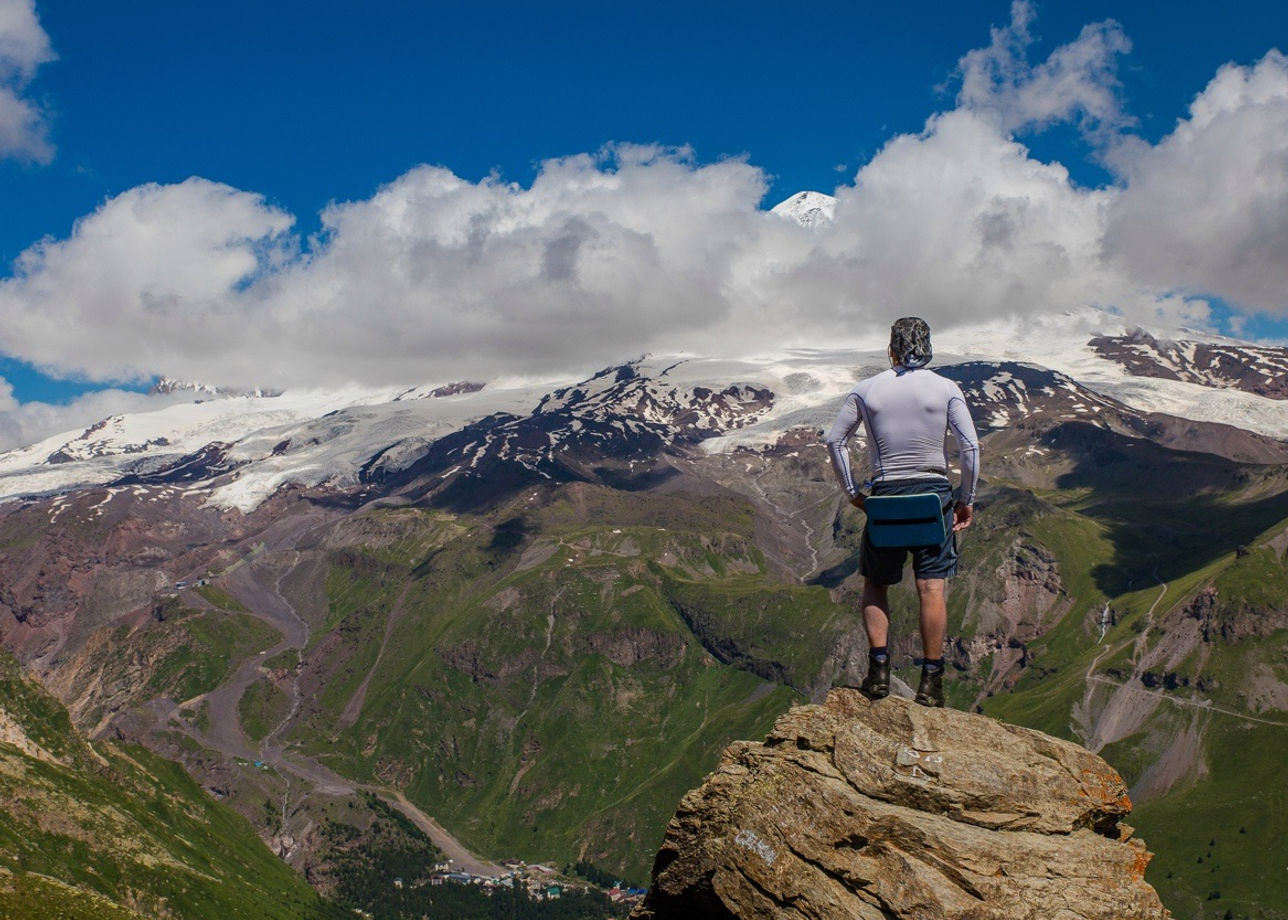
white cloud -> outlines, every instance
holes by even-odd
[[[992,116],[1006,132],[1045,128],[1056,122],[1074,122],[1089,134],[1101,134],[1133,123],[1121,108],[1116,70],[1117,56],[1129,52],[1131,45],[1118,23],[1112,20],[1085,26],[1076,41],[1057,48],[1045,62],[1030,66],[1027,57],[1033,38],[1030,28],[1036,15],[1028,0],[1014,0],[1010,25],[992,29],[990,46],[968,52],[958,65],[962,83],[958,99],[958,106]]]
[[[278,245],[292,218],[264,204],[262,197],[200,179],[191,179],[177,185],[142,185],[113,198],[76,224],[70,237],[64,241],[42,240],[20,255],[11,278],[0,283],[0,350],[32,362],[99,380],[149,379],[157,366],[176,370],[189,357],[208,367],[210,355],[232,358],[247,344],[259,350],[263,343],[246,343],[247,333],[266,317],[246,315],[256,306],[238,292],[241,283],[282,256]]]
[[[1283,315],[1288,312],[1288,57],[1271,50],[1252,68],[1226,64],[1191,105],[1189,118],[1180,121],[1173,132],[1154,147],[1139,140],[1125,142],[1110,158],[1127,183],[1124,192],[1116,197],[1105,246],[1132,276],[1147,284],[1219,296],[1246,309]]]
[[[33,0],[0,0],[0,156],[45,163],[52,159],[54,151],[48,139],[48,128],[44,114],[33,101],[23,96],[39,66],[55,59],[48,36],[40,25]]]
[[[156,395],[113,389],[89,392],[64,405],[30,402],[19,404],[12,394],[12,386],[0,377],[0,452],[38,442],[54,435],[87,427],[109,416],[156,409],[191,399],[191,394],[176,394]]]
[[[940,321],[974,316],[1065,309],[1090,302],[1107,303],[1121,292],[1102,268],[1098,250],[1100,219],[1107,193],[1074,190],[1063,166],[1034,161],[1023,146],[998,132],[991,120],[962,109],[932,119],[923,135],[896,138],[859,174],[853,187],[838,191],[838,235],[828,241],[834,260],[857,257],[862,261],[853,282],[875,313],[912,308]]]
[[[1112,22],[1093,26],[1033,67],[1025,62],[1032,10],[1020,2],[1011,25],[962,61],[963,90],[956,109],[929,117],[922,133],[894,138],[840,190],[833,225],[805,229],[760,209],[768,177],[744,158],[702,164],[687,150],[626,146],[546,162],[529,188],[491,178],[472,184],[439,167],[417,166],[365,200],[331,205],[316,240],[291,235],[292,219],[257,195],[203,180],[131,189],[79,221],[68,239],[36,243],[0,285],[0,352],[98,380],[169,376],[227,384],[282,386],[349,381],[379,384],[585,370],[646,352],[678,349],[733,354],[797,343],[837,343],[863,337],[895,315],[919,312],[939,327],[997,316],[1030,315],[1096,304],[1160,326],[1204,323],[1207,293],[1270,310],[1285,287],[1283,57],[1273,53],[1254,69],[1226,68],[1196,101],[1193,116],[1155,146],[1114,135],[1131,121],[1119,106],[1114,64],[1128,43]],[[1078,187],[1061,164],[1036,161],[1016,135],[1057,121],[1076,122],[1091,134],[1122,181],[1100,189]]]
[[[596,157],[578,156],[546,162],[530,189],[493,180],[469,184],[441,168],[417,167],[367,200],[334,206],[323,213],[325,244],[317,256],[296,265],[255,292],[274,313],[284,304],[303,321],[309,345],[326,351],[338,343],[346,364],[334,369],[364,376],[398,374],[404,380],[481,368],[490,372],[544,370],[556,365],[595,363],[583,347],[644,350],[665,330],[683,332],[708,325],[727,306],[721,288],[750,224],[764,216],[756,208],[767,184],[761,171],[738,159],[696,166],[689,152],[623,146]]]
[[[68,240],[42,242],[20,257],[14,278],[0,283],[0,349],[28,360],[104,380],[164,375],[217,382],[284,383],[350,380],[383,382],[591,366],[609,356],[640,353],[667,335],[704,328],[733,306],[722,288],[730,282],[730,266],[768,216],[756,209],[765,187],[764,173],[738,159],[697,166],[688,152],[618,146],[603,158],[580,156],[547,162],[530,189],[491,180],[471,184],[438,167],[417,167],[364,201],[331,206],[311,253],[290,258],[289,218],[253,195],[195,178],[177,186],[146,186],[123,193],[77,224]]]

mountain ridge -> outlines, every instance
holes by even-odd
[[[625,438],[654,436],[661,445],[700,434],[708,452],[776,442],[791,426],[827,427],[836,404],[857,378],[883,366],[880,352],[801,349],[752,359],[706,359],[689,356],[648,356],[563,385],[459,383],[434,387],[291,392],[273,396],[231,396],[106,419],[90,427],[0,454],[0,501],[56,494],[82,488],[158,484],[210,489],[204,501],[248,512],[286,484],[347,490],[372,479],[402,473],[440,442],[476,430],[484,441],[518,425],[501,443],[512,451],[526,440],[588,440],[583,424],[596,424],[596,399],[606,408],[610,426],[640,426]],[[1155,420],[1151,437],[1188,436],[1195,447],[1237,442],[1243,459],[1276,458],[1275,442],[1288,439],[1288,411],[1283,400],[1266,394],[1281,366],[1288,372],[1288,350],[1226,343],[1160,345],[1156,337],[1129,332],[1076,339],[1061,347],[1028,345],[1026,361],[1013,359],[1026,335],[996,333],[985,350],[979,332],[961,337],[974,354],[942,354],[935,367],[974,365],[981,370],[971,382],[981,424],[998,410],[997,425],[1017,423],[1024,415],[1025,377],[1048,398],[1065,391],[1070,413],[1092,414],[1106,408]],[[1167,370],[1172,352],[1217,355],[1228,371],[1180,374]],[[730,416],[730,387],[750,387],[763,407],[755,419]],[[1228,369],[1237,360],[1240,367],[1267,367],[1236,387]],[[548,451],[521,462],[534,470],[552,461]],[[1199,432],[1204,425],[1225,425],[1226,436]],[[999,385],[1012,388],[1005,397],[992,397]],[[495,427],[487,419],[513,416]],[[983,378],[984,367],[991,366],[992,381]],[[637,415],[625,411],[632,398]]]

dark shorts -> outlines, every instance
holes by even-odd
[[[945,519],[946,538],[942,545],[921,547],[875,547],[870,544],[866,525],[864,531],[861,549],[860,573],[878,583],[889,585],[900,582],[908,554],[912,553],[914,574],[916,578],[931,579],[946,578],[956,574],[958,554],[955,535],[952,531],[954,501],[951,487],[947,480],[913,480],[880,481],[873,486],[872,495],[904,495],[926,493],[939,494]]]

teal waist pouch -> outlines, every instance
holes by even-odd
[[[868,537],[872,545],[878,547],[906,547],[939,546],[943,544],[947,533],[944,518],[943,497],[935,492],[921,494],[868,496],[864,508],[868,521]]]

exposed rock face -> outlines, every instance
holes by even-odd
[[[1231,387],[1274,399],[1288,399],[1288,348],[1188,341],[1161,341],[1143,330],[1137,329],[1127,336],[1092,338],[1087,344],[1103,357],[1120,364],[1132,375],[1185,381],[1215,388]]]
[[[1079,920],[1171,917],[1142,875],[1151,855],[1119,820],[1131,810],[1124,782],[1104,761],[1077,745],[981,716],[950,710],[932,710],[892,697],[873,704],[852,690],[833,690],[823,706],[799,706],[783,716],[764,743],[736,742],[727,749],[719,769],[681,802],[658,855],[649,897],[631,916],[636,920],[799,918],[874,920],[960,918],[964,920]]]

